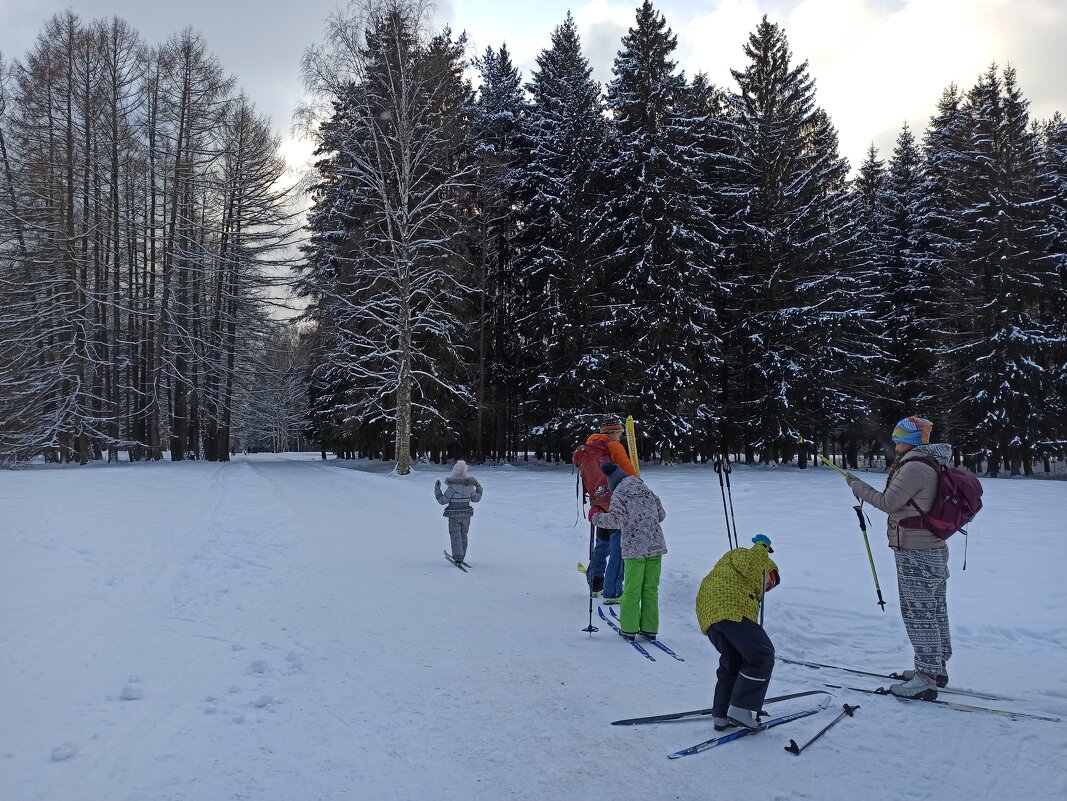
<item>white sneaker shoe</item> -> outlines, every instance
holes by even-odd
[[[943,688],[947,686],[948,682],[948,677],[946,673],[941,673],[934,676],[935,681],[938,688]],[[917,671],[909,669],[899,674],[899,678],[900,678],[906,681],[911,680]]]
[[[916,671],[913,676],[907,681],[892,685],[888,688],[890,693],[899,697],[927,700],[935,700],[938,694],[936,680],[932,677]]]

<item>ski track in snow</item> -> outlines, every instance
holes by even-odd
[[[713,736],[707,719],[631,728],[607,725],[618,718],[707,706],[718,656],[694,623],[693,600],[700,580],[727,546],[717,478],[709,466],[646,467],[644,477],[664,500],[667,547],[661,593],[661,637],[687,661],[642,659],[593,614],[600,631],[587,635],[588,601],[575,561],[588,561],[588,523],[575,520],[574,477],[563,466],[472,468],[487,490],[471,525],[468,575],[439,558],[448,530],[431,488],[446,468],[422,464],[404,480],[371,463],[322,463],[313,454],[241,457],[230,464],[164,464],[0,472],[0,666],[0,788],[12,801],[178,801],[184,799],[487,799],[692,798],[720,789],[734,799],[1058,799],[1066,797],[1067,723],[1012,720],[839,691],[826,712],[676,763],[665,755]],[[877,607],[869,565],[846,487],[831,471],[738,467],[732,475],[734,509],[743,545],[758,531],[772,536],[784,583],[767,597],[766,624],[780,655],[886,672],[910,667],[882,515],[872,510],[869,534],[887,610]],[[972,529],[967,570],[962,572],[962,537],[953,538],[949,598],[956,654],[949,667],[954,685],[1018,696],[1020,703],[973,703],[1067,717],[1067,596],[1058,580],[1067,564],[1057,534],[1067,483],[986,481],[986,508]],[[879,680],[778,663],[770,693],[822,688],[823,682],[875,687]],[[862,707],[797,758],[782,751],[790,737],[804,742],[837,714],[843,700]],[[782,714],[804,707],[800,699],[780,705]]]

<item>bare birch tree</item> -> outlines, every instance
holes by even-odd
[[[329,18],[326,47],[308,49],[303,62],[306,85],[321,99],[332,103],[334,117],[313,128],[320,141],[322,183],[317,190],[312,228],[318,227],[322,247],[312,247],[310,270],[314,294],[335,327],[317,375],[330,383],[343,374],[351,388],[340,411],[344,420],[365,425],[391,423],[397,474],[409,474],[414,419],[445,420],[439,409],[441,395],[469,400],[469,391],[459,376],[461,322],[456,311],[475,292],[464,282],[463,258],[458,249],[457,199],[470,172],[457,156],[456,127],[462,123],[470,91],[462,77],[462,43],[453,43],[449,30],[435,36],[427,29],[427,5],[419,0],[364,0]]]

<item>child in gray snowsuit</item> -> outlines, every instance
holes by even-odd
[[[468,544],[468,533],[473,512],[471,505],[480,501],[484,490],[478,480],[467,475],[467,464],[462,460],[458,460],[451,473],[445,480],[447,487],[442,493],[440,480],[435,482],[435,495],[439,504],[447,506],[442,515],[448,518],[452,557],[455,562],[463,562]]]

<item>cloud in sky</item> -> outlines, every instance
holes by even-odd
[[[839,131],[842,152],[856,168],[872,141],[888,159],[904,121],[919,133],[924,129],[945,87],[954,82],[966,91],[992,63],[1014,66],[1034,117],[1044,119],[1059,110],[1067,114],[1067,95],[1061,77],[1067,74],[1067,50],[1062,42],[1067,29],[1067,3],[1062,0],[705,0],[662,0],[656,4],[679,39],[675,59],[688,76],[702,70],[719,86],[736,88],[730,70],[745,67],[744,44],[764,14],[785,28],[795,62],[807,60],[816,85],[816,101],[827,110]],[[574,5],[550,0],[528,5],[521,21],[510,17],[511,11],[492,12],[491,0],[455,0],[454,9],[480,49],[506,40],[517,65],[528,76],[537,53],[547,45],[550,32],[571,9],[596,78],[606,83],[622,36],[634,24],[636,1],[594,0]]]
[[[1062,0],[661,0],[656,4],[679,39],[675,58],[688,75],[704,70],[717,85],[734,88],[730,70],[744,68],[743,44],[764,13],[785,28],[795,60],[807,60],[816,84],[817,102],[827,110],[839,130],[842,153],[857,167],[872,140],[887,158],[903,122],[922,132],[942,91],[951,81],[969,89],[992,62],[1014,65],[1034,117],[1047,119],[1056,109],[1067,113],[1067,94],[1062,81],[1067,72],[1067,3]],[[0,49],[8,59],[23,55],[47,17],[69,7],[86,19],[119,15],[137,28],[148,42],[158,43],[188,24],[202,31],[211,48],[286,139],[287,158],[305,160],[310,149],[290,136],[291,115],[302,93],[298,66],[303,49],[321,39],[324,17],[338,5],[337,0],[51,0],[0,0]],[[438,0],[435,21],[469,33],[472,55],[506,42],[516,65],[528,79],[538,53],[549,44],[550,33],[572,10],[596,79],[606,82],[622,36],[633,23],[638,0],[533,0]]]

